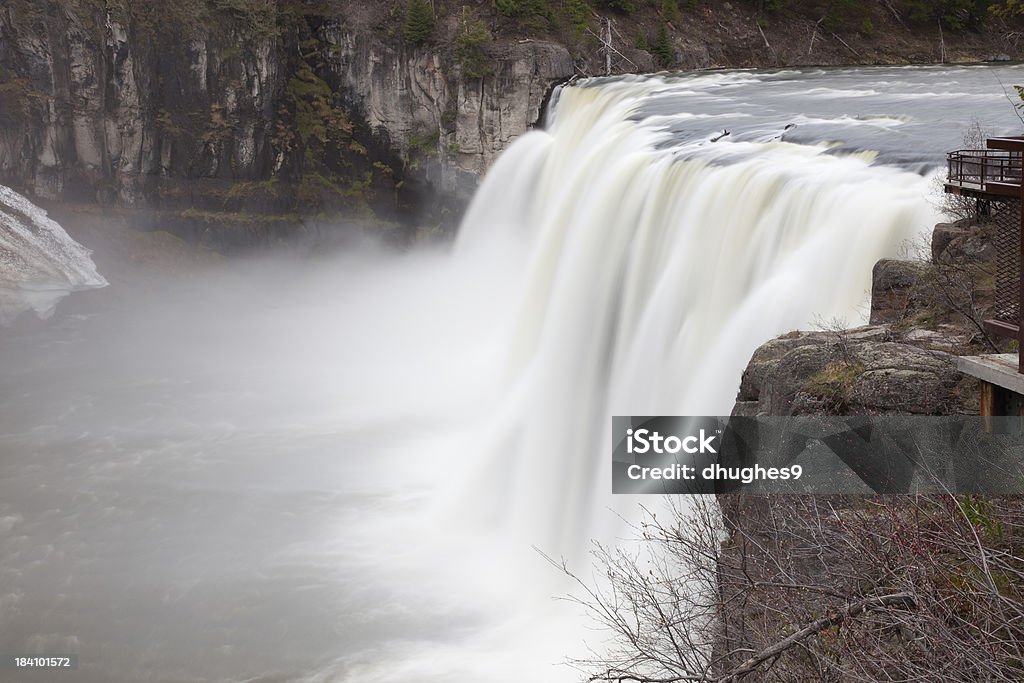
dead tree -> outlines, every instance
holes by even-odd
[[[562,564],[555,564],[577,581],[580,591],[574,598],[611,637],[611,644],[587,659],[573,662],[590,681],[632,681],[637,683],[726,682],[748,680],[865,682],[887,680],[941,681],[960,680],[1017,681],[1024,679],[1024,500],[945,496],[855,498],[802,496],[736,497],[675,499],[668,513],[650,514],[637,530],[641,544],[634,552],[597,546],[594,553],[602,580],[597,584],[580,579]]]

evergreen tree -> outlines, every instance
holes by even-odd
[[[579,40],[581,36],[585,33],[591,13],[590,7],[585,0],[564,0],[564,10],[566,19],[575,39]]]
[[[410,0],[407,7],[405,24],[403,33],[406,41],[413,46],[421,45],[429,40],[432,36],[435,24],[435,19],[433,11],[426,0]]]
[[[658,65],[662,67],[668,67],[674,64],[675,60],[675,53],[668,31],[667,24],[662,23],[659,32],[657,40],[652,50],[652,52]]]
[[[627,15],[631,15],[636,12],[637,8],[636,0],[597,0],[596,3],[599,8],[608,9]]]
[[[493,66],[488,59],[486,48],[492,40],[492,36],[483,22],[470,14],[468,8],[464,7],[461,25],[455,36],[454,43],[454,54],[458,62],[463,68],[464,73],[473,78],[482,78],[493,71]]]
[[[660,6],[659,11],[663,19],[667,21],[673,22],[679,19],[680,15],[679,8],[677,0],[660,0]]]

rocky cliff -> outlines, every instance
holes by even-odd
[[[204,224],[244,224],[247,235],[214,239],[246,242],[301,217],[337,211],[368,220],[398,222],[417,220],[439,223],[458,213],[483,169],[508,143],[535,122],[550,84],[572,74],[572,61],[565,48],[542,42],[513,43],[493,52],[495,68],[485,78],[466,76],[451,59],[426,47],[414,48],[372,29],[382,19],[355,7],[266,2],[186,2],[180,6],[83,0],[39,3],[16,0],[0,11],[0,181],[40,198],[161,209],[172,213],[179,231],[188,227],[202,237]]]
[[[982,324],[992,306],[995,260],[992,238],[993,224],[987,220],[967,218],[954,224],[940,223],[933,232],[929,258],[913,261],[881,260],[873,270],[870,325],[852,329],[835,329],[808,332],[794,331],[766,343],[755,351],[741,379],[734,415],[941,415],[978,414],[980,393],[977,381],[957,371],[957,356],[1000,351],[1006,342],[987,335]]]
[[[494,70],[484,78],[465,77],[457,65],[448,69],[439,54],[426,48],[406,50],[375,37],[370,30],[363,30],[338,22],[326,28],[323,35],[336,48],[332,70],[337,76],[348,101],[361,112],[371,126],[387,132],[391,142],[403,150],[426,143],[430,149],[439,143],[437,149],[446,165],[478,176],[519,135],[538,121],[545,97],[554,82],[566,79],[573,74],[573,62],[566,48],[552,43],[531,40],[504,45],[494,57]]]
[[[7,0],[0,9],[0,182],[44,200],[75,201],[159,210],[154,219],[182,234],[222,245],[275,237],[310,217],[339,215],[379,226],[453,226],[482,172],[505,147],[537,120],[552,84],[572,76],[672,68],[999,59],[1018,56],[1016,33],[998,20],[954,30],[948,15],[917,19],[899,2],[864,3],[853,10],[800,1],[731,3],[504,0],[496,2],[417,1],[427,14],[426,23],[412,26],[413,0],[391,0],[370,4],[346,0]]]

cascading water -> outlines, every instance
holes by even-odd
[[[0,184],[0,324],[8,323],[24,311],[32,310],[42,318],[49,317],[54,311],[58,301],[73,291],[107,286],[107,282],[96,270],[90,258],[90,252],[71,239],[64,230],[41,209],[19,194]]]
[[[922,236],[938,217],[925,199],[930,181],[913,172],[873,164],[875,153],[832,154],[830,144],[805,145],[782,141],[786,128],[680,135],[672,126],[694,114],[643,116],[651,101],[674,91],[671,84],[655,79],[623,80],[565,88],[560,94],[548,130],[531,132],[515,143],[489,173],[466,218],[457,247],[457,258],[477,258],[476,248],[488,249],[495,238],[523,242],[523,283],[509,340],[507,362],[516,418],[503,424],[514,451],[494,450],[517,461],[517,482],[508,500],[526,517],[526,529],[548,529],[552,546],[563,549],[600,531],[588,525],[607,502],[610,462],[607,429],[611,415],[726,415],[731,412],[742,369],[758,345],[780,333],[838,319],[853,326],[866,321],[873,264]]]
[[[567,558],[586,576],[584,552],[589,538],[615,539],[620,516],[635,518],[636,498],[610,496],[610,415],[729,413],[742,369],[756,345],[781,332],[837,317],[863,321],[872,265],[932,225],[928,171],[937,167],[976,114],[994,135],[1013,131],[1016,122],[995,81],[1020,81],[1021,66],[989,68],[907,68],[715,73],[590,81],[560,90],[545,130],[524,134],[487,174],[452,250],[422,248],[399,255],[370,246],[308,259],[274,256],[150,272],[107,273],[116,285],[42,325],[0,332],[0,652],[78,653],[77,683],[252,680],[379,683],[552,682],[579,678],[556,663],[602,643],[573,606],[550,600],[570,589],[531,547]],[[43,248],[43,265],[71,284],[97,283],[93,269],[56,268],[65,247]],[[12,251],[28,263],[41,260],[35,242]]]

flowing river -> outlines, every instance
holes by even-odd
[[[286,254],[195,264],[184,273],[139,268],[117,277],[93,270],[86,254],[61,246],[81,286],[111,286],[69,297],[47,321],[0,329],[0,653],[78,654],[77,671],[32,675],[1,671],[0,680],[98,682],[330,681],[368,683],[561,682],[580,678],[563,660],[603,643],[574,605],[552,599],[570,588],[535,550],[566,559],[586,577],[589,539],[616,540],[639,501],[610,495],[610,414],[729,414],[743,367],[756,346],[779,333],[839,318],[851,325],[864,321],[873,263],[907,250],[938,220],[935,172],[975,120],[992,135],[1019,132],[1021,124],[1001,86],[1024,82],[1024,68],[1010,66],[716,72],[594,80],[559,89],[542,130],[522,135],[485,177],[454,245],[398,253],[370,244],[304,257]],[[0,244],[28,264],[47,246]],[[49,314],[54,296],[23,305]]]

